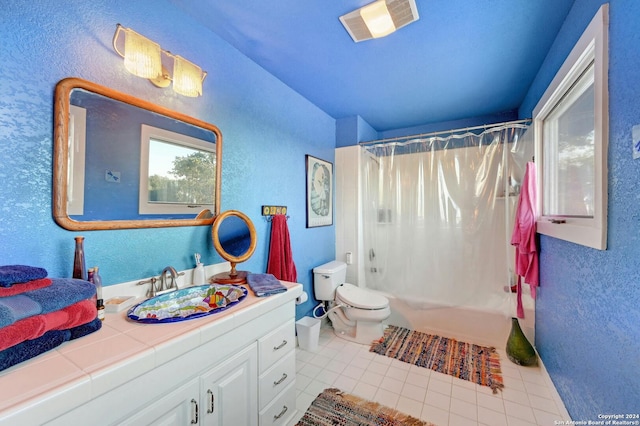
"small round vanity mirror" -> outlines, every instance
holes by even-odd
[[[249,259],[254,252],[257,244],[256,230],[251,220],[244,213],[233,210],[229,210],[218,215],[215,220],[212,229],[212,239],[215,248],[222,258],[230,262],[232,269],[228,272],[218,274],[213,277],[213,282],[224,284],[239,284],[246,283],[247,271],[236,271],[236,265]]]

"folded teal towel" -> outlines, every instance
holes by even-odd
[[[32,316],[40,314],[42,312],[42,308],[40,304],[27,296],[21,294],[7,297],[0,298],[0,328],[10,325],[19,320]]]
[[[5,327],[14,323],[19,320],[36,315],[55,312],[81,301],[92,298],[96,293],[96,288],[92,283],[83,280],[66,278],[51,278],[52,282],[50,286],[7,297],[0,297],[0,328]]]
[[[272,274],[248,274],[247,281],[253,292],[259,297],[268,296],[279,293],[286,292],[287,288]]]
[[[24,265],[7,265],[3,266],[0,266],[0,287],[9,287],[15,284],[22,283],[38,279],[47,278],[47,271],[43,268],[35,267]]]
[[[93,297],[96,293],[96,288],[92,283],[83,280],[70,278],[52,278],[52,284],[44,288],[23,293],[21,294],[26,296],[39,303],[42,308],[42,314],[57,311],[83,300]]]

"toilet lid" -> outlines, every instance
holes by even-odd
[[[346,283],[337,287],[336,292],[338,298],[347,304],[354,307],[364,309],[383,309],[387,307],[389,303],[387,298],[373,292],[363,289],[351,284]]]

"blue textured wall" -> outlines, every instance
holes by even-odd
[[[541,237],[541,286],[536,307],[536,346],[573,420],[598,420],[598,414],[638,413],[640,406],[640,269],[637,262],[640,257],[640,196],[638,190],[638,180],[640,176],[640,160],[632,160],[632,127],[640,122],[640,3],[635,0],[610,0],[609,57],[609,98],[610,106],[608,236],[608,250],[599,251],[548,237]],[[577,0],[574,5],[520,110],[521,117],[530,116],[536,103],[589,22],[603,2],[596,0]]]
[[[262,204],[287,205],[292,247],[300,281],[310,291],[312,267],[334,257],[335,249],[334,227],[305,229],[305,153],[334,162],[335,121],[240,53],[166,1],[144,2],[117,0],[106,2],[85,2],[65,0],[3,1],[0,17],[0,220],[0,264],[26,263],[45,267],[51,276],[71,276],[75,233],[59,228],[52,219],[52,166],[53,92],[57,81],[75,75],[215,124],[221,129],[224,138],[221,208],[242,210],[254,221],[258,234],[258,247],[252,259],[240,268],[261,272],[266,268],[269,226],[260,214]],[[184,269],[193,267],[193,252],[201,252],[205,264],[221,261],[210,242],[210,227],[174,228],[83,232],[88,266],[99,265],[106,285],[158,274],[166,264]],[[146,81],[127,73],[119,56],[112,49],[112,38],[117,23],[130,27],[156,41],[164,48],[195,62],[209,73],[204,83],[204,97],[189,98],[156,88]],[[309,302],[297,308],[299,317],[313,308]]]

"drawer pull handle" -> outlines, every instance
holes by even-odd
[[[214,412],[214,397],[213,392],[209,389],[208,388],[207,393],[209,396],[209,400],[210,404],[207,410],[207,413],[210,414]]]
[[[278,415],[274,415],[274,421],[279,419],[287,412],[288,408],[286,404]]]
[[[194,405],[195,409],[195,421],[192,417],[191,424],[198,424],[199,420],[198,409],[198,404],[196,400],[192,398],[191,403]]]
[[[288,376],[287,375],[286,373],[283,373],[282,377],[277,381],[274,381],[274,386],[276,386],[280,384],[285,380],[286,380]]]
[[[284,339],[281,344],[277,346],[274,346],[273,350],[278,350],[285,346],[287,343],[286,339],[285,341]]]

